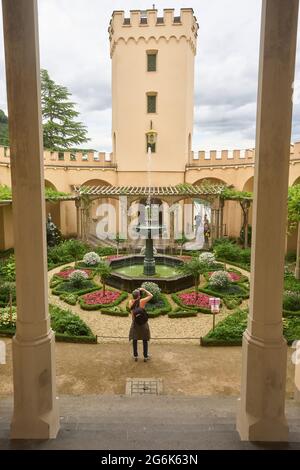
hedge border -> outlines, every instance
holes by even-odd
[[[172,311],[172,306],[169,301],[165,294],[161,293],[160,294],[159,298],[163,300],[164,304],[164,307],[154,309],[150,311],[147,311],[147,307],[146,310],[149,318],[156,318],[162,315],[168,314],[168,313]]]
[[[97,336],[73,336],[61,333],[56,333],[55,331],[55,341],[59,342],[78,343],[93,344],[97,344]],[[11,328],[4,329],[0,328],[0,337],[12,337],[15,335],[16,331],[15,329],[11,329]]]
[[[178,312],[173,311],[168,313],[168,317],[172,319],[180,318],[197,317],[198,312],[194,311],[190,310],[192,311],[176,311]]]
[[[282,311],[283,317],[287,317],[292,316],[297,317],[298,315],[300,319],[300,310],[295,311],[291,311],[284,309]]]
[[[76,264],[75,266],[65,266],[62,270],[57,273],[53,274],[51,281],[53,280],[68,281],[68,278],[61,278],[59,275],[59,273],[69,269],[76,270],[77,270]],[[81,268],[84,269],[91,271],[87,279],[87,280],[91,280],[94,278],[95,274],[94,272],[93,274],[93,269],[91,268]]]
[[[85,303],[83,298],[82,295],[79,299],[79,303],[80,307],[84,310],[90,311],[95,310],[101,310],[101,308],[106,308],[113,307],[119,305],[122,301],[126,299],[128,295],[128,293],[124,291],[122,291],[119,297],[113,302],[109,304],[94,304],[90,305]],[[106,289],[109,291],[115,292],[117,292],[111,289]],[[101,290],[99,288],[95,290]]]
[[[67,293],[69,294],[65,293],[62,293],[59,297],[59,299],[66,303],[67,304],[71,306],[75,306],[77,303],[78,299],[78,295],[77,294]],[[71,302],[67,300],[67,299],[63,297],[68,295],[73,295],[75,298],[75,302]]]
[[[130,314],[126,311],[119,311],[121,310],[116,311],[107,309],[101,309],[101,314],[106,315],[120,317],[128,317],[129,315]]]
[[[217,261],[219,261],[227,265],[231,265],[244,270],[250,273],[250,265],[245,264],[236,262],[229,260],[221,258],[217,258]]]
[[[93,283],[95,286],[87,289],[83,289],[76,291],[72,292],[64,291],[57,291],[56,288],[52,289],[51,293],[54,295],[58,296],[58,297],[63,294],[73,294],[79,296],[89,293],[93,292],[96,290],[102,289],[101,288],[101,286],[97,286]],[[70,282],[68,281],[63,281],[66,282]]]
[[[250,295],[250,293],[247,288],[247,293],[246,291],[246,287],[239,283],[235,283],[234,285],[236,285],[240,287],[244,292],[244,295],[243,293],[239,294],[238,293],[232,294],[224,293],[224,294],[217,291],[214,291],[206,287],[208,284],[203,288],[199,288],[199,291],[215,297],[219,297],[223,299],[224,299],[224,297],[230,298],[239,297],[243,299],[248,299]]]
[[[204,347],[223,346],[223,347],[228,346],[242,346],[242,340],[230,340],[226,341],[226,340],[211,339],[204,337],[200,337],[200,345]]]

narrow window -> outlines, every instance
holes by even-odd
[[[156,97],[157,99],[157,95],[155,94],[147,94],[147,113],[156,113],[157,102]]]
[[[147,71],[150,72],[156,71],[157,67],[157,53],[156,53],[151,52],[147,53]]]

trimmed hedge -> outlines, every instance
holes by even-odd
[[[298,317],[297,316],[300,318],[300,313],[299,309],[298,311],[292,311],[284,309],[283,309],[282,313],[284,318],[292,316]]]
[[[199,291],[207,294],[208,295],[215,297],[219,297],[223,299],[225,298],[223,297],[230,298],[235,297],[235,298],[239,297],[243,299],[248,299],[250,294],[247,288],[242,284],[237,283],[233,283],[231,287],[238,286],[241,290],[241,292],[231,293],[224,291],[224,292],[211,289],[207,286],[209,285],[207,283],[205,287],[199,289]]]
[[[64,293],[59,296],[60,300],[64,301],[65,302],[69,305],[73,306],[76,305],[78,297],[78,295],[70,293]]]
[[[120,317],[127,317],[129,316],[129,312],[124,310],[119,310],[105,309],[101,309],[101,314],[106,315]]]
[[[219,258],[218,256],[217,261],[218,261],[223,263],[227,265],[231,265],[241,269],[243,269],[249,272],[250,272],[250,264],[243,263],[235,261],[227,260],[229,259]]]
[[[97,336],[91,335],[93,336],[71,336],[67,334],[55,333],[55,340],[58,342],[78,343],[87,344],[97,344]]]
[[[126,299],[128,295],[128,293],[123,291],[120,295],[114,302],[107,304],[86,304],[84,301],[83,297],[79,298],[79,303],[81,308],[84,310],[92,311],[93,310],[100,310],[103,308],[105,309],[119,305],[122,301]],[[112,289],[107,289],[107,291],[112,291]],[[100,290],[99,288],[95,290]]]
[[[159,298],[158,296],[158,301],[154,303],[150,302],[147,303],[145,307],[147,313],[150,319],[151,318],[155,318],[161,315],[168,314],[171,310],[172,312],[172,307],[167,298],[164,294],[160,293]]]
[[[168,317],[171,318],[182,318],[193,317],[197,317],[197,312],[193,310],[187,311],[189,310],[184,311],[182,310],[178,310],[180,311],[175,311],[168,313]]]
[[[68,281],[64,281],[60,283],[52,290],[52,294],[55,295],[59,296],[62,294],[75,294],[79,296],[88,293],[92,292],[96,290],[98,290],[102,287],[99,285],[97,285],[93,282],[88,280],[83,282],[83,287],[84,285],[87,287],[83,288],[77,289],[71,285],[72,284]],[[70,285],[69,290],[65,289],[62,288],[65,287]]]
[[[248,309],[239,309],[217,324],[214,331],[212,329],[205,337],[201,338],[201,344],[204,346],[241,346],[243,334],[247,326],[247,321]],[[283,334],[287,341],[287,344],[290,345],[300,337],[300,319],[296,316],[291,316],[283,319]]]

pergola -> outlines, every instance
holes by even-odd
[[[95,186],[74,186],[74,191],[76,196],[77,218],[77,231],[79,238],[85,238],[88,234],[85,226],[89,217],[88,215],[89,205],[85,202],[96,200],[103,198],[110,198],[115,199],[126,198],[126,209],[135,201],[149,198],[153,200],[160,199],[167,202],[171,205],[182,200],[190,200],[201,199],[209,202],[211,206],[211,229],[212,240],[224,236],[224,207],[225,201],[231,200],[239,203],[243,213],[243,220],[242,227],[245,233],[244,246],[248,247],[248,227],[249,211],[252,201],[252,197],[238,192],[234,193],[233,191],[226,192],[227,186],[223,184],[212,184],[208,182],[200,185],[195,185],[183,183],[175,186],[151,187],[142,186],[138,187],[132,186],[113,186],[109,185]],[[84,200],[84,203],[79,202]]]
[[[252,260],[250,310],[247,329],[244,334],[243,345],[241,394],[237,419],[237,428],[242,440],[263,441],[288,441],[288,427],[285,417],[285,395],[287,348],[282,331],[282,301],[289,161],[292,111],[292,98],[294,77],[299,0],[262,0],[262,13],[257,128],[254,194]],[[13,206],[18,308],[16,335],[13,342],[14,410],[11,432],[12,438],[41,439],[56,438],[59,428],[59,413],[56,386],[54,334],[50,326],[48,307],[42,131],[40,103],[40,74],[37,5],[36,0],[2,0],[3,10],[6,69],[12,163]],[[30,278],[27,273],[30,265]]]

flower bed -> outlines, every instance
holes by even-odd
[[[100,286],[95,284],[93,281],[89,280],[84,280],[82,283],[81,287],[77,287],[73,285],[70,281],[65,281],[58,283],[58,285],[52,290],[52,294],[55,295],[59,296],[62,294],[73,294],[82,295],[99,289]]]
[[[49,305],[49,310],[52,328],[55,332],[55,337],[56,341],[87,343],[97,343],[97,338],[79,316],[74,314],[69,310],[64,310],[59,307],[53,305]],[[10,317],[10,308],[0,309],[0,336],[7,336],[11,337],[15,334],[16,326],[16,317],[17,315],[15,306],[13,307],[12,314],[12,320]]]
[[[172,309],[172,307],[167,298],[164,294],[160,293],[153,303],[153,301],[151,301],[147,303],[145,308],[148,314],[149,318],[155,318],[161,315],[163,315],[169,313]]]
[[[229,275],[231,282],[235,283],[244,282],[248,280],[246,276],[242,275],[243,274],[237,271],[229,270],[225,272]],[[214,272],[212,271],[207,273],[207,279],[209,280],[211,276],[212,276]]]
[[[206,336],[201,338],[201,346],[241,346],[243,334],[247,326],[247,321],[248,309],[238,309],[216,325],[215,330],[211,330]],[[300,337],[300,318],[292,317],[283,319],[283,334],[289,345],[291,344]]]
[[[86,294],[82,296],[79,300],[80,305],[82,309],[87,310],[97,310],[102,308],[100,307],[112,307],[117,305],[121,303],[127,296],[126,292],[115,291],[106,289],[104,296],[103,290],[97,290],[91,293]]]
[[[71,274],[76,271],[76,269],[71,267],[70,268],[66,268],[61,271],[60,272],[55,274],[54,277],[57,277],[64,280],[68,280],[70,275]],[[89,279],[91,279],[93,275],[91,270],[89,269],[85,269],[81,270],[83,271],[87,274]]]
[[[172,298],[179,306],[183,308],[183,310],[189,309],[193,309],[205,313],[211,313],[209,302],[210,296],[206,294],[200,292],[197,294],[193,291],[189,290],[174,294],[172,294]]]

